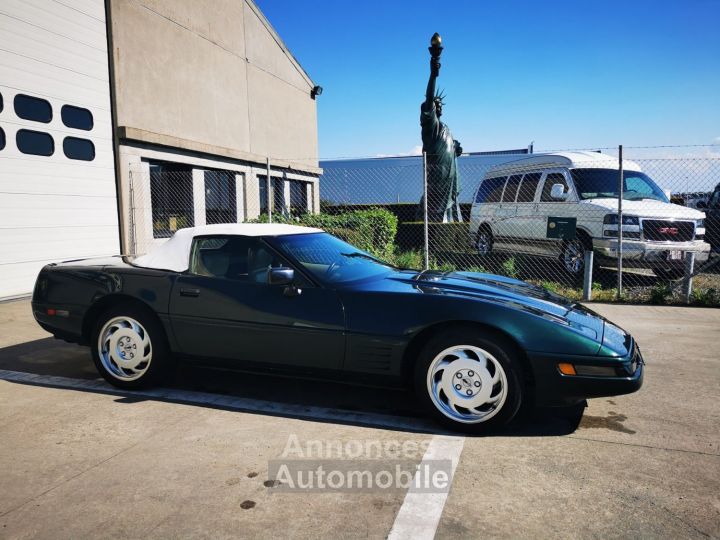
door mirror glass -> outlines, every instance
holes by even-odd
[[[268,272],[268,283],[271,285],[287,285],[291,284],[294,280],[294,270],[290,268],[284,267],[279,267],[277,268],[270,268]]]
[[[565,192],[564,186],[561,184],[553,184],[551,190],[550,194],[552,199],[560,200],[564,200],[567,196]]]

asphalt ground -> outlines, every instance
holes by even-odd
[[[301,380],[183,366],[167,387],[142,393],[118,392],[97,378],[88,349],[52,339],[33,322],[27,300],[0,304],[0,494],[0,538],[322,537],[420,538],[471,537],[720,537],[720,348],[720,310],[677,307],[591,305],[634,335],[640,344],[647,363],[644,387],[636,394],[591,400],[586,408],[529,410],[519,421],[496,436],[463,437],[447,433],[420,415],[413,395],[398,389],[359,387],[333,382]],[[427,464],[449,473],[447,487],[427,493],[413,489],[290,490],[289,482],[278,480],[277,464],[297,464],[300,459],[324,466],[379,470],[396,463],[408,470]]]

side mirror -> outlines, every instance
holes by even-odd
[[[696,207],[698,209],[706,209],[708,208],[708,204],[704,201],[703,202],[702,200],[697,202]]]
[[[563,200],[567,198],[567,193],[565,193],[565,187],[561,184],[553,184],[551,189],[550,196],[553,199]]]
[[[270,268],[268,272],[268,284],[273,285],[287,285],[291,284],[294,280],[294,270],[290,268],[284,267],[278,267],[276,268]]]

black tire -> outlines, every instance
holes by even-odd
[[[475,238],[475,243],[474,248],[477,253],[480,257],[486,257],[492,254],[494,240],[493,236],[492,231],[488,225],[481,225]],[[482,249],[480,244],[483,237],[486,243],[482,244],[487,246],[486,249]]]
[[[146,388],[157,384],[168,378],[174,366],[164,329],[156,317],[150,310],[129,304],[119,304],[108,309],[99,316],[93,327],[90,344],[93,360],[98,371],[105,380],[114,386],[123,389],[135,389]],[[101,333],[107,324],[116,319],[132,320],[140,325],[140,331],[135,331],[132,325],[126,326],[120,322],[111,326],[108,332],[123,330],[133,331],[136,336],[131,344],[129,337],[121,337],[120,340],[125,339],[131,354],[146,354],[149,348],[150,358],[145,368],[142,363],[132,369],[122,370],[109,354],[105,354],[101,358]],[[149,344],[142,347],[142,340],[146,336]],[[126,350],[118,345],[115,350],[122,352]],[[110,344],[111,337],[104,341]],[[139,346],[140,352],[132,346]],[[118,373],[113,375],[112,368]],[[121,374],[125,374],[127,378],[122,378]],[[131,379],[141,372],[141,375]]]
[[[675,268],[670,267],[666,268],[653,268],[653,272],[657,275],[656,276],[662,280],[669,281],[673,281],[684,277],[685,273],[684,268]]]
[[[566,275],[576,281],[582,281],[584,274],[585,260],[584,262],[585,253],[592,250],[592,240],[587,234],[582,231],[577,231],[575,240],[567,240],[563,242],[560,257],[561,264]]]
[[[420,402],[432,417],[442,424],[454,430],[472,434],[486,433],[508,424],[516,415],[522,403],[525,394],[523,372],[515,346],[499,333],[470,326],[461,326],[440,332],[431,338],[423,349],[416,363],[414,373],[414,388]],[[465,346],[476,347],[490,354],[501,367],[505,377],[504,397],[494,412],[486,418],[466,418],[473,416],[468,408],[465,421],[451,417],[450,406],[446,397],[444,410],[436,402],[429,387],[429,372],[439,354],[454,346]],[[458,385],[463,384],[470,390],[478,381],[460,379]],[[491,386],[491,395],[503,393],[496,384]],[[452,371],[453,377],[458,376],[458,371]],[[493,360],[488,360],[488,365],[492,364],[495,371]],[[463,395],[458,395],[460,399],[467,398]],[[443,378],[441,372],[436,377]],[[491,373],[488,369],[488,376],[498,372]],[[483,388],[482,382],[477,391]]]

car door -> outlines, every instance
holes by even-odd
[[[522,175],[510,175],[505,185],[500,204],[495,214],[495,237],[502,242],[512,242],[518,233],[516,220],[517,208],[515,200],[518,188],[522,179]]]
[[[542,176],[542,172],[533,172],[524,174],[522,181],[518,189],[516,201],[515,235],[518,241],[516,247],[519,252],[526,253],[533,253],[538,250],[536,244],[528,240],[537,239],[537,232],[540,222],[538,215],[539,211],[537,200],[537,196]]]
[[[209,236],[194,238],[189,271],[176,278],[169,306],[171,321],[176,340],[182,353],[202,357],[302,367],[337,369],[342,367],[344,357],[345,327],[343,307],[335,291],[316,286],[295,269],[297,291],[285,286],[267,284],[268,267],[292,266],[260,238],[236,236]]]
[[[577,217],[577,202],[567,171],[562,169],[553,169],[545,172],[542,181],[542,187],[539,193],[539,201],[536,206],[537,210],[533,215],[531,237],[535,251],[555,256],[560,254],[561,241],[547,239],[547,223],[548,217]],[[565,199],[554,199],[550,196],[553,184],[562,184],[567,195]]]

